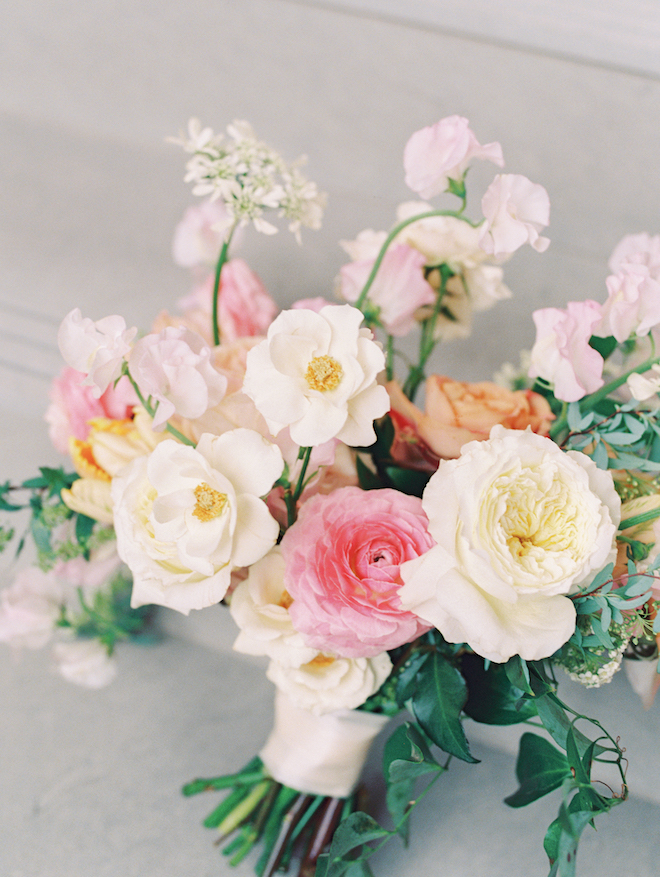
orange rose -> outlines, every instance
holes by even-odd
[[[417,458],[426,459],[430,454],[405,446],[421,442],[438,459],[452,459],[459,456],[463,445],[468,441],[488,439],[492,426],[500,424],[507,428],[523,430],[530,426],[533,432],[546,436],[553,416],[547,400],[530,390],[511,391],[491,382],[468,383],[456,381],[440,375],[433,375],[427,379],[425,386],[425,408],[424,413],[407,399],[398,383],[394,381],[387,384],[396,436],[392,451],[393,458],[402,464],[433,471],[429,466],[415,465]]]

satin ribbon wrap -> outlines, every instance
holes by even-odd
[[[285,695],[278,691],[275,698],[275,720],[273,729],[265,745],[259,754],[269,774],[280,783],[305,793],[334,797],[347,797],[353,790],[358,780],[372,741],[389,720],[387,716],[353,710],[343,710],[318,716],[298,707]]]

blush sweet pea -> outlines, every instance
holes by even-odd
[[[364,491],[354,487],[347,487],[325,495],[316,495],[302,507],[298,520],[287,532],[281,544],[286,567],[284,582],[286,590],[293,600],[289,610],[294,627],[302,634],[307,645],[349,657],[371,657],[413,640],[429,628],[415,614],[402,611],[398,597],[400,564],[426,552],[434,543],[427,530],[427,520],[419,499],[390,489]]]

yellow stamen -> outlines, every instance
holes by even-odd
[[[278,603],[279,606],[283,608],[288,610],[293,603],[293,599],[288,592],[289,591],[284,590]]]
[[[203,522],[207,522],[216,518],[221,514],[227,502],[227,495],[214,489],[205,482],[201,482],[194,490],[194,494],[197,501],[193,511],[193,515]]]
[[[336,659],[331,656],[319,654],[306,665],[312,667],[317,667],[321,669],[331,665]]]
[[[313,358],[308,365],[305,375],[305,379],[310,388],[322,392],[335,389],[339,384],[343,376],[343,370],[339,362],[329,355],[322,356]]]

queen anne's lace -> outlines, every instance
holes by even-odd
[[[223,134],[214,134],[211,128],[202,128],[198,119],[190,119],[187,135],[173,140],[193,155],[186,165],[186,182],[193,182],[193,194],[222,200],[227,210],[227,219],[217,227],[228,233],[231,228],[252,223],[257,230],[266,234],[274,234],[278,229],[263,217],[264,212],[272,210],[289,221],[289,229],[300,241],[300,227],[320,228],[326,195],[300,173],[299,166],[305,162],[304,156],[289,166],[276,151],[257,139],[250,125],[243,121],[236,121],[227,128],[228,137]]]

